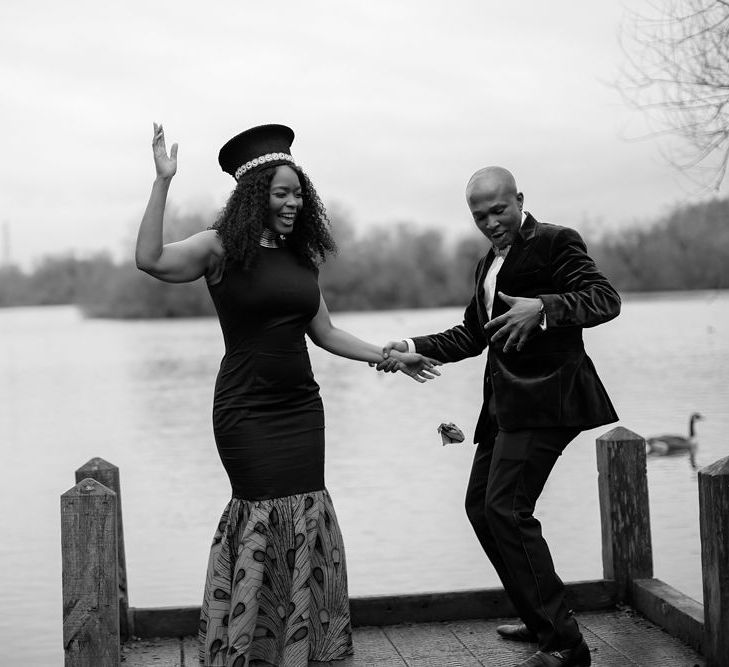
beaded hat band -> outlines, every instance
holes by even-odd
[[[270,124],[250,128],[232,138],[220,149],[218,160],[222,169],[238,180],[247,172],[261,166],[273,166],[277,164],[293,164],[294,160],[291,154],[291,147],[294,137],[294,131],[285,125]]]
[[[278,152],[276,153],[267,153],[251,160],[240,166],[235,172],[234,176],[236,180],[239,180],[241,176],[255,167],[264,165],[273,161],[282,161],[294,163],[293,157],[290,154]]]

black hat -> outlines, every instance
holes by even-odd
[[[290,147],[294,138],[294,133],[292,129],[286,126],[277,124],[268,124],[251,128],[230,139],[220,150],[218,160],[222,169],[237,179],[252,168],[265,165],[270,166],[281,164],[292,164],[294,161],[290,153]]]

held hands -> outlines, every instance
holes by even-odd
[[[434,367],[441,363],[417,353],[403,353],[393,350],[386,361],[395,361],[397,365],[395,370],[402,372],[418,382],[422,383],[435,378],[435,376],[440,376],[440,372]]]
[[[434,366],[441,365],[439,361],[425,357],[420,354],[407,352],[407,344],[403,341],[394,341],[386,344],[383,348],[383,360],[375,365],[377,370],[394,373],[398,371],[402,372],[418,382],[423,383],[441,374]]]
[[[509,311],[489,321],[484,328],[487,336],[491,336],[489,345],[501,346],[505,353],[513,350],[520,351],[528,339],[539,327],[541,302],[540,298],[513,297],[498,291],[498,295],[509,307]]]
[[[177,168],[177,154],[178,144],[174,143],[171,147],[169,157],[167,153],[165,142],[163,126],[154,122],[154,133],[152,145],[157,178],[170,179],[175,175]]]

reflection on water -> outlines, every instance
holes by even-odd
[[[0,524],[1,639],[6,658],[34,665],[54,665],[62,662],[60,574],[59,495],[72,486],[74,470],[93,456],[102,456],[121,468],[130,604],[137,606],[200,604],[209,541],[229,494],[228,480],[217,458],[210,424],[213,383],[223,348],[216,320],[129,322],[83,320],[74,308],[0,310],[0,433],[3,455]],[[402,376],[379,375],[364,365],[333,357],[311,346],[312,363],[322,391],[327,417],[327,478],[346,541],[351,590],[354,595],[459,589],[499,585],[475,539],[461,507],[473,450],[470,444],[442,446],[436,428],[440,422],[455,422],[471,437],[479,406],[484,357],[444,367],[440,380],[422,386]],[[585,333],[588,349],[626,427],[642,435],[687,431],[689,414],[697,410],[707,418],[698,424],[698,466],[706,465],[728,454],[724,438],[729,428],[729,292],[627,298],[621,318]],[[568,581],[602,577],[594,439],[607,428],[581,434],[567,449],[549,481],[537,510],[561,576]],[[700,601],[701,591],[696,475],[686,458],[651,458],[648,463],[655,574]],[[460,308],[334,315],[336,324],[378,344],[393,338],[437,331],[461,321]],[[29,627],[44,629],[29,642]]]

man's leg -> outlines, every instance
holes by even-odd
[[[487,435],[478,445],[475,453],[466,494],[465,509],[470,522],[481,545],[496,571],[517,612],[528,628],[535,636],[542,623],[538,615],[533,613],[531,602],[521,594],[521,587],[516,585],[505,564],[495,538],[486,519],[486,493],[496,437],[498,430],[494,421]]]
[[[569,648],[579,641],[581,635],[576,622],[569,612],[564,597],[564,584],[555,572],[550,551],[542,535],[540,522],[533,516],[534,508],[553,467],[564,448],[580,432],[573,429],[527,429],[513,432],[499,431],[495,437],[486,488],[485,509],[486,520],[495,546],[500,555],[500,562],[507,572],[504,585],[527,626],[538,635],[541,650],[557,650]]]

